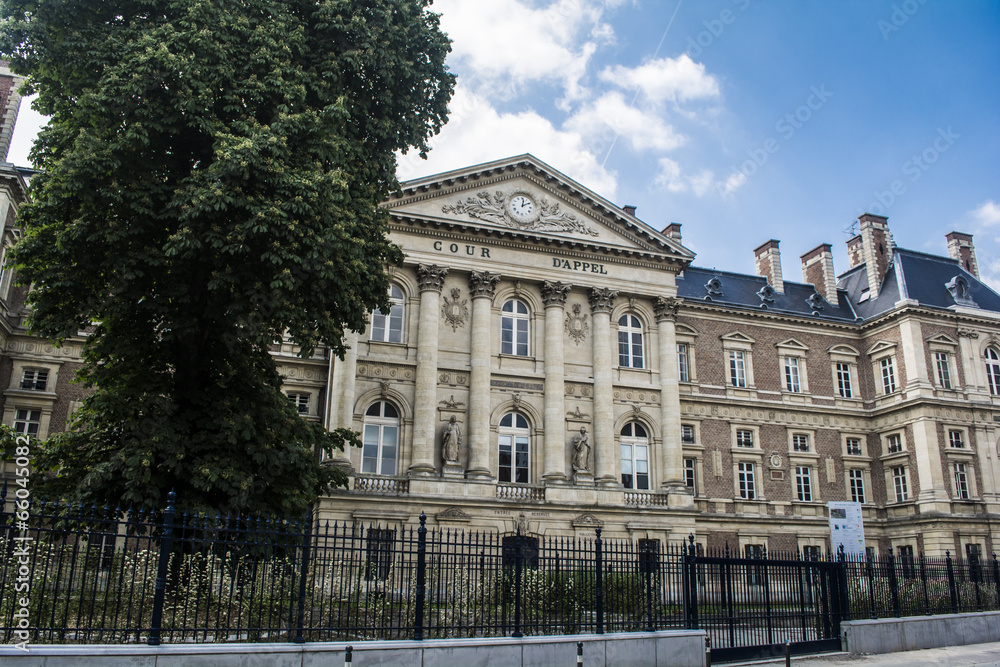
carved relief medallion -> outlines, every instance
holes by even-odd
[[[467,300],[464,299],[460,301],[461,293],[460,288],[455,288],[451,290],[451,300],[447,296],[443,298],[444,304],[442,309],[443,315],[448,325],[452,326],[453,331],[457,331],[457,327],[464,326],[468,316]]]
[[[582,309],[580,304],[574,304],[572,308],[573,313],[566,317],[565,324],[566,331],[570,338],[578,345],[586,340],[587,335],[589,331],[589,326],[587,321],[588,315],[580,313]]]

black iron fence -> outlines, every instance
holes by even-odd
[[[35,643],[128,643],[255,641],[315,641],[540,635],[704,628],[716,649],[789,642],[818,649],[837,637],[842,619],[1000,609],[1000,569],[995,561],[893,557],[805,559],[796,554],[703,552],[693,544],[673,546],[654,540],[605,539],[599,528],[587,538],[549,537],[426,527],[423,515],[418,526],[315,522],[310,515],[298,521],[177,513],[173,500],[162,513],[39,502],[32,506],[26,522],[5,510],[0,515],[0,641],[9,642],[26,629]],[[0,491],[0,511],[8,507]]]

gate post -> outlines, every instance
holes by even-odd
[[[929,616],[932,614],[929,602],[929,598],[927,582],[925,556],[921,552],[920,557],[921,576],[925,602],[925,615]]]
[[[684,569],[687,586],[686,597],[688,604],[686,611],[686,625],[688,629],[698,629],[699,625],[698,612],[697,583],[697,552],[693,534],[689,534],[689,547],[685,558]]]
[[[524,637],[521,631],[521,607],[522,585],[524,543],[526,538],[520,535],[519,527],[515,539],[515,555],[514,610],[514,630],[511,637],[518,638]]]
[[[890,589],[892,597],[893,608],[893,612],[896,618],[901,617],[901,613],[899,599],[898,581],[895,564],[895,557],[891,546],[888,551],[888,569]]]
[[[421,641],[424,637],[424,627],[425,582],[426,538],[426,516],[423,511],[419,518],[417,557],[417,570],[414,633],[414,640]]]
[[[303,632],[304,628],[304,619],[306,588],[306,580],[308,572],[312,531],[311,526],[312,512],[311,506],[307,511],[304,528],[303,537],[303,546],[298,595],[299,595],[297,617],[296,635],[292,642],[297,643],[305,643]]]
[[[950,601],[951,601],[952,613],[958,614],[957,592],[956,589],[953,565],[950,555],[950,551],[946,551],[946,563],[949,583]]]
[[[598,525],[596,529],[595,550],[596,596],[596,607],[597,621],[596,634],[604,634],[603,583],[603,567],[602,550],[601,529]]]
[[[838,558],[839,566],[839,587],[841,602],[842,616],[843,620],[851,620],[850,600],[849,596],[847,570],[845,550],[842,543],[839,548]]]
[[[150,634],[147,642],[148,646],[159,646],[161,642],[162,615],[169,558],[172,546],[173,530],[176,509],[175,504],[177,495],[172,489],[167,496],[168,500],[163,519],[163,532],[161,536],[160,550],[152,613]]]

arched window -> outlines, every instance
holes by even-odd
[[[1000,356],[994,348],[990,347],[985,350],[987,376],[990,392],[992,395],[1000,395]]]
[[[519,300],[511,299],[504,303],[502,308],[501,327],[501,353],[510,355],[523,356],[529,356],[529,312],[527,306]]]
[[[384,315],[379,310],[373,311],[371,323],[371,340],[385,342],[401,343],[403,334],[404,304],[404,296],[402,291],[397,285],[391,285],[389,293],[391,307],[388,315]]]
[[[639,369],[644,368],[642,323],[636,315],[626,314],[621,317],[618,322],[619,358],[619,366]]]
[[[371,404],[365,414],[364,427],[362,473],[385,475],[395,475],[396,467],[399,437],[399,415],[397,409],[390,403],[383,401]]]
[[[529,483],[529,472],[530,433],[527,421],[521,414],[511,412],[504,416],[499,422],[499,482]]]
[[[626,489],[649,490],[649,472],[648,435],[640,423],[631,422],[622,429],[621,434],[622,484]]]

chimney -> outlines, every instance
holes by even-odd
[[[812,284],[821,295],[833,306],[839,306],[832,252],[832,246],[828,244],[822,244],[800,256],[802,267],[803,281]]]
[[[0,156],[6,161],[15,123],[17,118],[21,96],[19,91],[23,78],[15,75],[11,72],[8,61],[0,59]]]
[[[754,250],[756,268],[757,274],[766,278],[771,286],[776,292],[780,293],[784,292],[781,268],[779,246],[779,241],[773,239],[766,242]]]
[[[887,223],[887,217],[866,213],[859,217],[862,259],[866,266],[869,288],[872,295],[878,294],[887,269],[892,259],[894,244],[893,238]]]
[[[863,263],[863,258],[861,238],[861,235],[856,235],[847,241],[847,248],[849,260],[849,269]]]
[[[622,208],[626,214],[631,215],[629,216],[635,217],[637,207],[633,205],[624,205]]]
[[[662,230],[663,234],[679,243],[681,242],[681,224],[677,223],[671,223]]]
[[[964,268],[978,279],[980,277],[972,235],[953,231],[945,236],[948,243],[948,251],[950,257],[959,261]]]

